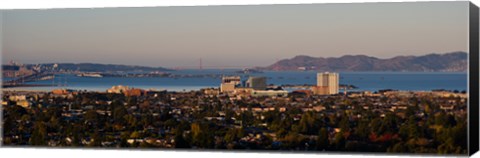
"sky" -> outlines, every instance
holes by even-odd
[[[336,57],[361,54],[381,58],[388,58],[401,55],[422,55],[432,53],[442,53],[468,50],[468,2],[412,2],[408,3],[378,3],[330,4],[266,5],[231,6],[155,7],[137,8],[56,9],[30,10],[2,10],[2,63],[12,60],[22,63],[98,63],[136,65],[175,68],[198,68],[201,60],[203,68],[217,68],[267,66],[279,60],[301,55],[317,57]]]

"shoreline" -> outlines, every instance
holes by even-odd
[[[108,88],[103,90],[82,89],[77,89],[67,88],[63,87],[63,88],[58,87],[60,88],[46,89],[33,89],[13,88],[2,88],[2,92],[42,92],[46,93],[51,92],[54,90],[60,89],[76,91],[83,91],[88,92],[103,93],[107,92]],[[374,91],[366,90],[354,89],[350,89],[346,91],[349,92],[361,93],[366,92],[378,92],[382,91],[403,92],[436,92],[440,91],[449,92],[453,92],[454,90],[443,89],[423,90],[408,90],[388,89],[381,89]],[[141,89],[147,91],[157,91],[178,92],[184,92],[201,91],[202,89],[206,89],[217,88],[218,90],[218,87],[204,87],[197,89],[193,89],[173,90],[165,89],[147,88],[131,87],[134,88]],[[344,90],[340,89],[340,92],[344,93]],[[296,90],[292,90],[288,92],[290,93]],[[306,90],[304,89],[296,89],[299,90]],[[461,91],[457,92],[461,94]]]
[[[103,92],[113,86],[120,85],[146,90],[171,91],[177,92],[196,91],[206,88],[219,88],[220,81],[216,79],[174,78],[138,77],[133,78],[115,77],[104,77],[100,78],[84,77],[73,77],[67,74],[54,81],[59,85],[52,85],[53,81],[43,81],[29,82],[22,85],[10,86],[3,86],[4,91],[51,91],[55,89],[67,89],[81,91]],[[374,92],[388,89],[402,91],[432,91],[442,89],[449,91],[464,91],[468,89],[468,85],[459,81],[466,77],[463,73],[441,72],[423,72],[417,77],[417,73],[407,72],[348,72],[340,78],[339,91],[342,92],[346,89],[347,92],[358,92],[367,91]],[[311,89],[308,86],[314,86],[316,83],[313,71],[296,71],[301,74],[294,73],[278,74],[268,71],[260,76],[265,76],[269,80],[268,85],[276,85],[288,91]],[[438,76],[428,74],[446,74],[446,77],[437,81]],[[209,73],[209,71],[204,71],[200,73]],[[394,74],[406,74],[399,76]],[[423,84],[416,83],[417,80]],[[245,76],[241,75],[243,77],[248,77],[249,75]]]

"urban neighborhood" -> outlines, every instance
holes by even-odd
[[[7,146],[26,145],[57,147],[168,148],[255,150],[336,151],[365,152],[420,153],[448,153],[463,154],[467,152],[467,95],[465,91],[434,90],[430,91],[405,91],[389,89],[374,91],[354,91],[342,90],[339,85],[339,73],[326,72],[316,74],[317,84],[302,89],[288,90],[284,87],[268,84],[267,78],[260,75],[243,78],[239,76],[223,76],[218,86],[189,91],[148,90],[122,85],[114,86],[104,91],[73,90],[60,88],[50,91],[38,91],[4,90],[2,99],[3,117],[3,144]]]

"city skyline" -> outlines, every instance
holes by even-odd
[[[179,7],[125,8],[71,9],[35,10],[11,10],[3,11],[3,63],[13,60],[23,63],[100,63],[134,65],[161,67],[197,67],[201,59],[204,66],[230,66],[235,67],[258,66],[267,66],[281,59],[291,58],[297,55],[306,55],[314,57],[339,57],[345,55],[367,55],[382,58],[389,58],[400,55],[422,55],[432,53],[443,53],[457,51],[467,51],[468,29],[463,27],[468,23],[467,12],[463,8],[469,3],[434,2],[420,3],[375,3],[353,4],[273,5]]]
[[[169,149],[180,150],[305,152],[342,152],[392,154],[417,154],[463,156],[476,152],[471,135],[479,132],[469,127],[478,120],[478,111],[472,110],[471,105],[478,105],[478,92],[471,88],[477,86],[478,76],[473,75],[476,52],[469,53],[468,44],[479,39],[474,36],[469,38],[469,30],[475,31],[470,13],[479,13],[471,2],[445,2],[328,4],[224,6],[77,9],[19,10],[0,10],[0,50],[2,65],[1,145],[8,147],[142,149],[154,150]]]

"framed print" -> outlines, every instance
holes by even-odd
[[[2,91],[1,120],[2,146],[28,148],[61,148],[137,150],[178,150],[211,151],[376,154],[460,156],[471,155],[478,151],[479,133],[478,7],[467,1],[436,2],[245,5],[70,9],[24,9],[0,11],[1,23]]]

